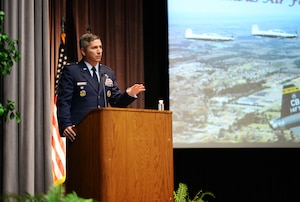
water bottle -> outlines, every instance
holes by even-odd
[[[164,110],[164,101],[163,100],[159,100],[158,105],[158,110]]]

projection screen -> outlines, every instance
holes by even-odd
[[[173,123],[173,142],[174,148],[223,147],[300,147],[300,41],[297,33],[300,28],[300,0],[210,0],[168,0],[168,26],[170,101]]]

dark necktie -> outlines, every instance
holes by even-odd
[[[97,76],[95,67],[92,67],[93,75],[94,80],[98,83],[99,83],[98,76]]]

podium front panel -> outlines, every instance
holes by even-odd
[[[66,185],[68,193],[75,191],[80,197],[89,198],[93,198],[99,201],[111,202],[120,201],[173,201],[174,182],[173,159],[172,128],[172,113],[168,111],[149,110],[114,108],[104,108],[91,111],[76,127],[77,136],[75,141],[67,144],[67,176]]]

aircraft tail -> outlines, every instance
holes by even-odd
[[[294,85],[295,84],[289,84],[284,86],[283,85],[282,98],[282,102],[281,117],[285,117],[292,114],[299,113],[300,111],[300,89],[299,87]]]
[[[186,29],[185,36],[187,38],[193,37],[192,36],[193,34],[192,29]]]
[[[300,88],[296,86],[293,84],[290,84],[283,86],[282,96],[281,117],[277,119],[273,120],[270,121],[270,124],[271,128],[276,129],[282,129],[299,128],[300,124]]]
[[[258,33],[259,32],[259,28],[257,24],[254,24],[252,27],[252,35],[254,35]]]

